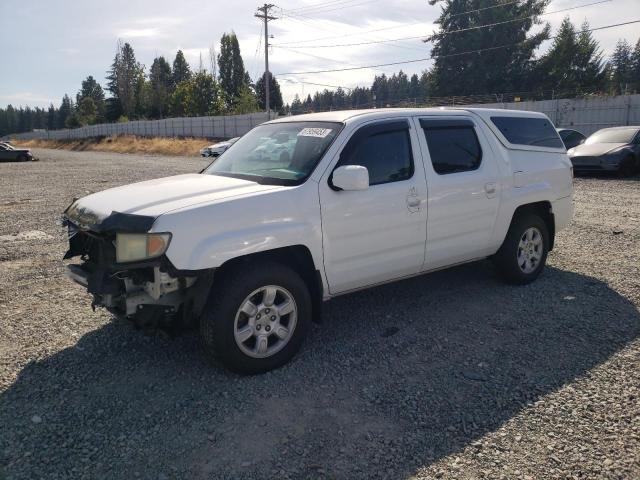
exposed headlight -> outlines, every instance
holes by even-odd
[[[139,234],[117,233],[116,238],[116,262],[123,263],[148,259],[157,257],[165,253],[169,245],[171,238],[171,233],[157,233]]]

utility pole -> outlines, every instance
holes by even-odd
[[[269,13],[270,9],[274,7],[274,5],[265,3],[262,7],[257,8],[258,12],[256,12],[254,16],[263,20],[264,22],[264,33],[265,55],[265,71],[264,75],[265,91],[265,105],[268,118],[270,120],[270,80],[269,67],[268,52],[269,46],[268,42],[269,38],[268,29],[268,24],[269,20],[274,20],[278,17],[270,16]]]

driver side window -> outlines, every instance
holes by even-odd
[[[384,124],[364,127],[357,132],[343,151],[338,166],[351,165],[361,165],[368,169],[370,186],[405,180],[413,177],[414,169],[408,126],[406,122],[394,122],[389,124],[388,128],[384,128]]]

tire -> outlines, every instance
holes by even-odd
[[[260,262],[240,265],[219,286],[215,286],[200,319],[201,336],[208,351],[231,371],[243,374],[258,374],[277,368],[288,362],[298,351],[307,333],[312,314],[311,297],[306,284],[297,272],[287,266],[273,262]],[[276,289],[275,299],[270,302],[266,294],[267,289]],[[293,302],[293,312],[278,314],[278,310],[284,312],[292,306],[286,303],[287,299]],[[285,334],[282,326],[288,333],[285,341],[280,337]],[[246,308],[247,302],[257,309]],[[251,309],[252,315],[245,313]]]
[[[624,178],[629,177],[634,175],[636,171],[636,163],[633,157],[629,156],[624,158],[620,164],[619,169],[617,173],[619,177]]]
[[[26,162],[28,161],[28,157],[25,155],[22,154],[18,156],[17,159],[18,162]]]
[[[501,277],[508,283],[522,285],[530,283],[538,277],[544,268],[548,252],[550,241],[547,225],[541,217],[534,213],[523,213],[513,220],[502,246],[492,259]],[[537,236],[542,237],[536,242]],[[524,267],[521,265],[524,258]]]

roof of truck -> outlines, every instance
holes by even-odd
[[[457,114],[463,111],[475,113],[482,117],[495,116],[514,116],[541,117],[546,118],[544,114],[536,112],[518,110],[496,109],[481,108],[473,107],[469,108],[463,107],[434,107],[430,108],[388,108],[356,110],[344,110],[305,114],[293,116],[282,117],[272,120],[268,123],[274,123],[298,121],[339,122],[343,122],[356,117],[374,118],[379,117],[386,117],[392,114],[402,115],[405,114],[411,114],[446,115]]]

